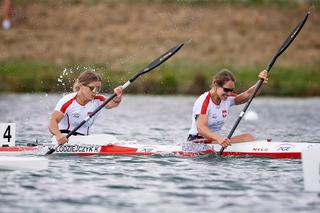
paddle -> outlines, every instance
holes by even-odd
[[[146,73],[149,72],[157,67],[163,63],[176,53],[185,44],[181,43],[176,46],[172,48],[145,67],[145,68],[135,75],[129,80],[124,84],[122,86],[123,89],[127,88],[130,84],[134,82],[137,78]],[[72,135],[83,125],[92,117],[114,98],[117,96],[114,92],[110,97],[106,100],[97,108],[96,108],[92,114],[87,116],[81,123],[65,136],[68,138]],[[45,155],[49,155],[55,152],[56,150],[60,145],[56,145],[55,147],[50,149]]]
[[[290,34],[288,37],[274,56],[268,65],[266,69],[268,72],[269,73],[272,67],[276,61],[279,56],[286,50],[293,41],[303,27],[308,18],[310,11],[309,11],[303,19],[299,23]],[[256,95],[260,88],[263,84],[264,79],[260,79],[258,83],[256,88],[250,98],[246,104],[244,108],[241,112],[233,127],[227,137],[229,139],[231,138],[233,134],[241,120],[252,101],[253,99]],[[219,155],[223,155],[222,154],[225,148],[222,147],[219,152]]]

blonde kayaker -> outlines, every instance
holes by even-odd
[[[96,71],[89,70],[80,74],[76,80],[73,86],[74,92],[67,95],[61,98],[58,102],[51,116],[49,125],[49,129],[51,133],[55,136],[57,142],[61,145],[68,142],[68,140],[64,134],[64,133],[68,133],[77,126],[100,105],[106,100],[106,97],[98,93],[102,85],[102,81],[101,77]],[[107,109],[113,108],[119,106],[123,94],[123,90],[121,86],[119,86],[114,89],[114,93],[118,95],[104,107]],[[82,135],[88,135],[90,128],[94,122],[99,113],[97,113],[83,125],[79,128],[75,134]]]
[[[192,141],[202,139],[207,139],[219,143],[221,146],[225,147],[229,146],[231,142],[238,142],[254,140],[254,137],[250,134],[243,134],[235,136],[229,139],[219,133],[226,120],[230,107],[234,105],[239,105],[247,102],[257,86],[257,83],[244,92],[238,95],[234,93],[235,85],[235,78],[232,72],[226,69],[223,69],[213,76],[213,78],[210,90],[204,93],[195,101],[192,116],[192,124],[187,141]],[[258,77],[267,83],[268,72],[264,70],[259,73]]]

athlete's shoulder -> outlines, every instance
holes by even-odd
[[[68,94],[64,96],[59,100],[55,109],[57,111],[62,111],[60,112],[65,113],[67,109],[72,103],[75,99],[76,97],[76,93],[72,93]]]
[[[94,100],[105,101],[106,99],[107,98],[103,95],[99,94],[100,95],[96,95],[94,98]]]
[[[206,92],[199,96],[199,97],[195,103],[194,108],[195,109],[200,110],[200,114],[206,114],[209,106],[210,105],[210,101],[211,95],[208,90],[207,92]]]
[[[67,102],[67,101],[75,99],[77,94],[76,92],[72,92],[74,93],[70,93],[63,96],[60,100],[60,101]]]
[[[199,96],[199,98],[202,97],[203,98],[204,96],[204,98],[208,96],[209,95],[209,91],[207,91],[203,93]]]
[[[205,92],[198,97],[196,101],[198,102],[202,102],[206,99],[208,99],[208,95],[210,99],[210,95],[208,90],[207,92]]]
[[[227,102],[229,106],[231,106],[235,105],[235,98],[236,98],[238,94],[236,93],[230,93],[232,94],[228,95],[228,97],[226,101]]]
[[[227,101],[232,101],[236,98],[238,94],[236,93],[230,93],[227,98]]]

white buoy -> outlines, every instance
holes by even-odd
[[[244,119],[247,121],[254,121],[258,120],[258,114],[256,112],[252,111],[247,111],[244,116]]]
[[[39,157],[24,157],[6,156],[0,156],[0,170],[43,170],[48,169],[49,160],[47,158]]]

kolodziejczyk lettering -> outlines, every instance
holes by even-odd
[[[56,151],[58,152],[69,153],[99,153],[100,149],[99,151],[100,146],[94,145],[87,146],[75,145],[65,145],[63,146],[59,146]]]

